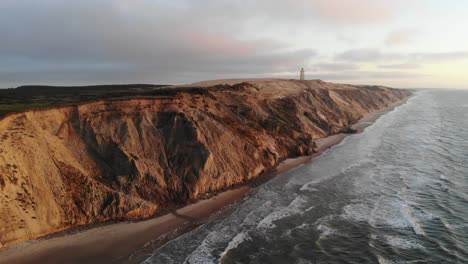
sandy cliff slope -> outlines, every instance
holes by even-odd
[[[73,227],[110,220],[139,219],[151,216],[163,209],[183,204],[207,194],[250,181],[285,158],[313,153],[315,139],[329,135],[356,121],[368,112],[382,108],[408,95],[408,91],[379,87],[358,87],[314,81],[303,81],[268,79],[243,82],[231,80],[230,85],[207,86],[224,83],[222,81],[198,84],[201,88],[183,90],[173,95],[163,97],[94,102],[45,110],[29,111],[8,116],[0,120],[0,247]]]

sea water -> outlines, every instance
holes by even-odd
[[[348,137],[340,144],[329,150],[312,162],[277,177],[256,189],[242,201],[219,213],[207,223],[155,250],[145,263],[349,263],[468,263],[468,91],[429,90],[417,92],[408,102],[382,117],[362,133]]]

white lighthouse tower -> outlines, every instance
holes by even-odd
[[[304,68],[301,68],[300,75],[300,80],[305,80],[305,75]]]

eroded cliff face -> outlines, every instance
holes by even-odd
[[[384,107],[408,95],[408,91],[377,87],[357,87],[327,83],[320,81],[260,80],[235,85],[192,89],[167,97],[94,102],[75,106],[14,114],[0,120],[0,246],[78,226],[110,220],[138,219],[150,217],[161,210],[187,203],[204,195],[250,181],[285,158],[311,154],[314,150],[314,140],[334,133],[356,121],[367,113]]]

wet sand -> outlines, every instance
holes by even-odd
[[[222,209],[237,202],[245,196],[252,187],[244,186],[223,192],[206,200],[202,200],[162,216],[148,220],[137,222],[125,222],[97,227],[73,234],[35,240],[19,243],[6,248],[0,249],[0,264],[7,263],[16,263],[20,264],[33,263],[138,263],[144,260],[154,247],[154,245],[160,245],[206,222],[211,217]],[[340,143],[348,134],[337,134],[325,138],[317,139],[317,151],[314,155],[285,160],[276,167],[273,174],[280,174],[295,168],[313,159],[329,148]],[[359,133],[374,122],[381,116],[398,106],[405,103],[406,98],[384,109],[369,114],[351,127]]]

